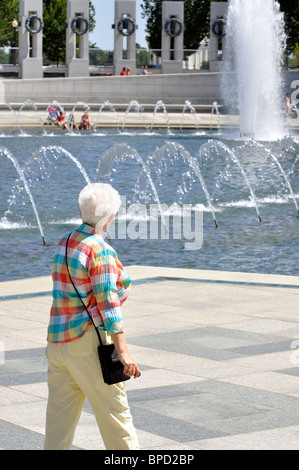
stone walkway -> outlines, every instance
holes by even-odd
[[[216,272],[135,266],[128,269],[134,281],[131,297],[124,308],[127,341],[132,355],[138,362],[142,371],[141,379],[126,382],[130,405],[142,450],[179,450],[186,451],[227,449],[232,450],[274,449],[295,450],[299,449],[299,318],[298,301],[299,277]],[[43,449],[46,404],[47,400],[47,365],[45,356],[46,334],[51,298],[51,278],[47,277],[0,283],[0,449]],[[104,448],[90,405],[86,403],[74,438],[74,448],[90,450]]]

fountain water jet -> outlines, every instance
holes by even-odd
[[[129,105],[125,113],[124,120],[123,119],[122,131],[123,129],[124,131],[127,119],[127,118],[131,110],[134,109],[140,116],[140,114],[142,115],[142,119],[144,120],[143,111],[143,109],[141,105],[136,100],[132,100],[129,104]],[[147,125],[146,126],[147,128]]]
[[[240,117],[240,135],[244,138],[251,138],[276,139],[283,127],[281,110],[282,92],[281,68],[286,39],[283,16],[279,8],[279,4],[274,0],[230,0],[229,3],[226,27],[226,40],[221,88],[223,92],[223,98],[231,113],[237,113]]]
[[[299,209],[298,204],[296,200],[292,186],[285,171],[279,161],[276,155],[272,154],[270,150],[266,148],[265,147],[265,146],[259,143],[254,141],[253,143],[252,141],[252,146],[256,146],[262,148],[273,160],[278,167],[285,181],[290,192],[290,195],[294,203],[295,207],[297,211],[297,215],[299,216]]]
[[[51,152],[50,153],[56,161],[60,156],[64,156],[68,158],[75,163],[76,167],[79,169],[87,184],[91,182],[84,168],[78,160],[69,152],[62,147],[54,146],[49,146],[47,147],[41,147],[38,152],[35,152],[32,157],[28,159],[26,163],[25,168],[22,170],[16,159],[15,159],[7,149],[3,148],[2,147],[1,151],[7,158],[11,160],[15,167],[17,171],[27,193],[30,199],[35,215],[42,238],[44,245],[47,245],[42,224],[41,225],[39,214],[27,180],[25,176],[25,172],[29,170],[32,165],[36,166],[37,161],[42,161],[46,156],[47,152]],[[14,194],[16,182],[12,191]],[[4,213],[7,214],[9,209]]]
[[[169,119],[169,118],[166,107],[163,101],[161,100],[160,100],[156,103],[155,107],[152,120],[151,126],[151,130],[153,130],[154,123],[156,116],[156,115],[160,108],[162,108],[164,114],[166,119],[167,124],[167,128],[168,132],[170,130]]]
[[[42,239],[43,245],[47,245],[43,229],[40,220],[39,214],[33,197],[23,171],[17,161],[11,154],[7,149],[1,148],[1,153],[9,159],[13,164],[18,173],[20,179],[24,185],[26,191],[28,195],[35,215],[38,225]]]
[[[0,103],[0,107],[5,106],[6,106],[13,116],[15,120],[15,125],[16,127],[17,120],[16,115],[12,107],[9,103]]]
[[[105,101],[100,108],[96,119],[95,126],[95,130],[98,126],[98,124],[100,117],[100,116],[104,109],[107,108],[114,113],[115,116],[114,123],[116,123],[118,129],[119,125],[119,118],[117,113],[115,109],[112,104],[108,101]]]
[[[113,168],[113,164],[117,159],[130,157],[135,159],[140,165],[141,163],[142,170],[146,175],[153,191],[155,196],[156,201],[158,205],[161,216],[162,222],[164,226],[166,233],[167,231],[167,227],[158,193],[154,184],[148,168],[144,162],[142,158],[136,150],[131,148],[125,144],[117,144],[113,148],[109,150],[99,164],[97,170],[97,176],[98,180],[102,177],[107,176],[111,172]],[[107,169],[105,171],[105,165],[107,165]]]
[[[247,185],[250,192],[251,198],[255,206],[259,221],[262,222],[261,214],[260,213],[259,209],[259,205],[256,197],[249,180],[243,167],[239,159],[236,155],[235,152],[222,142],[220,141],[211,141],[206,144],[200,150],[200,155],[204,148],[211,147],[217,147],[227,152],[232,161],[236,163],[240,170],[246,184]]]
[[[217,123],[217,129],[220,130],[220,116],[218,102],[214,101],[212,106],[211,115],[210,132],[212,132],[213,118],[214,115],[216,115]]]
[[[80,162],[69,152],[63,148],[62,147],[54,146],[50,146],[46,147],[41,147],[39,151],[39,153],[43,153],[45,156],[47,151],[51,152],[55,159],[57,159],[57,153],[60,157],[60,155],[64,155],[70,159],[72,161],[73,161],[82,174],[87,184],[90,184],[90,180],[86,172],[86,171]]]
[[[189,152],[181,145],[173,142],[168,142],[161,148],[156,150],[150,158],[146,165],[148,169],[150,160],[159,172],[159,167],[163,162],[165,165],[165,154],[168,154],[172,160],[177,160],[182,159],[183,161],[188,163],[189,167],[194,173],[200,182],[202,188],[204,192],[209,208],[211,211],[216,228],[219,228],[211,198],[206,186],[205,182],[198,164],[195,158],[191,156]],[[140,182],[137,183],[140,185]]]
[[[191,168],[194,172],[195,174],[198,178],[200,182],[206,197],[208,204],[213,216],[214,223],[216,228],[220,228],[219,227],[215,214],[215,210],[212,203],[211,198],[206,186],[205,181],[203,177],[200,169],[195,158],[191,157],[191,156],[181,145],[177,145],[175,146],[179,149],[182,156],[184,160],[188,162]]]
[[[21,131],[21,127],[19,123],[20,117],[20,115],[23,109],[27,106],[28,106],[32,107],[40,122],[41,130],[43,127],[44,122],[43,120],[38,114],[38,110],[36,105],[31,99],[27,99],[22,105],[19,110],[17,118],[17,125],[19,129],[20,133]]]
[[[188,109],[190,110],[192,115],[194,119],[196,130],[198,130],[198,121],[196,117],[196,113],[195,109],[192,105],[190,101],[186,100],[185,103],[183,110],[180,127],[180,131],[182,131],[183,122],[185,114],[185,113]]]

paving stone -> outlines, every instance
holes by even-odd
[[[124,308],[129,348],[141,367],[142,375],[139,380],[126,382],[126,387],[135,425],[142,449],[177,449],[189,451],[203,449],[295,449],[299,441],[299,366],[292,358],[296,352],[292,346],[299,328],[298,305],[299,278],[295,277],[204,271],[136,266],[128,269],[135,283],[132,295]],[[43,449],[45,414],[47,399],[46,327],[49,316],[51,281],[49,277],[0,283],[0,340],[3,347],[3,362],[0,366],[0,449]],[[76,431],[73,449],[100,450],[104,448],[90,405],[87,400]],[[15,319],[19,319],[19,329],[14,329]]]

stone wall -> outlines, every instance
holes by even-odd
[[[117,76],[81,78],[61,78],[37,80],[32,79],[20,80],[5,80],[1,82],[4,88],[2,95],[6,103],[22,103],[29,98],[36,103],[48,103],[54,100],[63,103],[74,103],[81,101],[88,103],[102,103],[108,100],[112,103],[125,104],[129,103],[133,100],[137,100],[141,104],[154,104],[160,99],[166,104],[184,104],[186,100],[190,100],[193,104],[210,104],[216,100],[220,100],[219,79],[219,73],[187,73],[185,74],[159,75],[121,77]]]
[[[194,105],[210,105],[215,101],[221,104],[220,73],[202,72],[204,73],[191,73],[164,75],[137,76],[122,77],[116,76],[81,78],[60,78],[11,80],[0,80],[0,101],[8,103],[22,103],[29,99],[36,103],[48,104],[55,100],[63,104],[67,103],[74,104],[80,101],[89,104],[97,104],[109,101],[113,104],[127,104],[134,100],[142,104],[154,104],[160,99],[166,104],[184,104],[187,99]],[[285,92],[291,92],[293,99],[299,98],[299,71],[284,73],[285,85]]]

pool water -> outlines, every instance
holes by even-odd
[[[27,131],[21,135],[9,134],[0,136],[1,157],[0,190],[0,242],[2,262],[0,281],[47,275],[51,273],[53,253],[59,238],[80,224],[77,205],[78,193],[88,181],[104,181],[113,184],[125,200],[120,216],[122,235],[112,232],[111,245],[115,248],[124,265],[142,265],[294,275],[298,275],[298,236],[299,220],[297,208],[299,201],[298,163],[299,147],[298,135],[288,136],[276,142],[244,142],[227,132],[207,133],[200,131],[164,131],[146,132],[139,130],[120,132],[112,130],[86,133],[72,133]],[[190,222],[189,241],[183,229],[180,237],[174,234],[174,220],[169,215],[172,209],[176,215],[178,223],[183,224],[183,214],[188,213],[186,225]],[[168,228],[167,233],[160,215],[158,201],[163,207]],[[186,249],[186,243],[192,241],[192,236],[199,242]],[[28,187],[24,187],[24,179],[19,177],[17,167],[22,171]],[[47,245],[41,242],[44,233]]]

